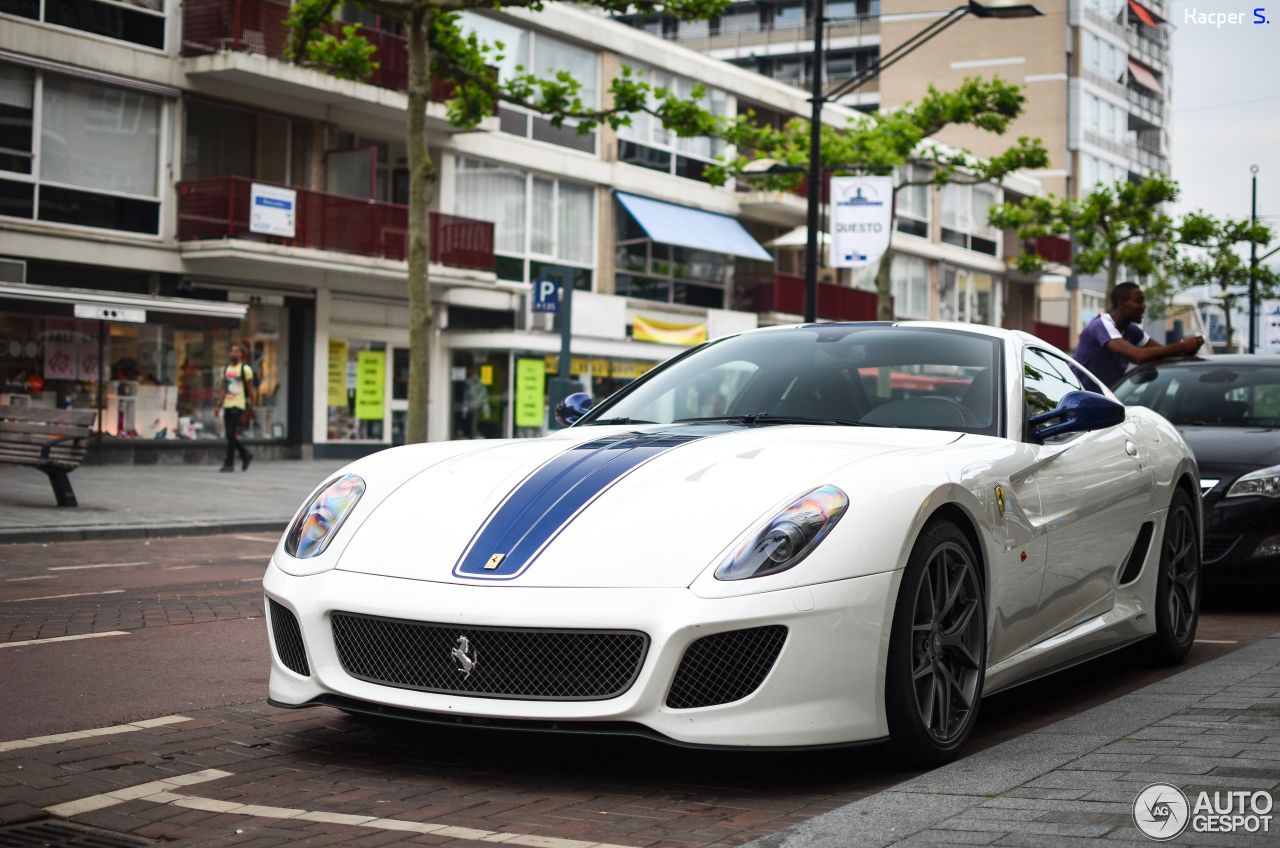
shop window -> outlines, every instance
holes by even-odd
[[[327,397],[327,437],[329,441],[384,441],[384,428],[386,416],[386,344],[382,342],[329,338]]]
[[[451,364],[451,439],[503,438],[506,434],[505,430],[507,415],[507,374],[509,357],[507,351],[453,351]]]
[[[134,0],[130,3],[83,0],[0,0],[0,12],[11,14],[157,49],[164,49],[165,21],[163,0]]]

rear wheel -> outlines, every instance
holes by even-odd
[[[1152,656],[1157,662],[1176,665],[1184,660],[1192,647],[1198,623],[1201,597],[1201,555],[1200,532],[1195,507],[1188,493],[1178,488],[1171,501],[1160,551],[1160,560],[1155,599],[1156,634],[1149,641]]]
[[[969,736],[976,720],[985,671],[985,609],[976,556],[965,534],[950,521],[937,521],[926,527],[911,554],[898,595],[892,627],[886,678],[886,709],[893,751],[905,761],[920,766],[936,766],[954,758]]]

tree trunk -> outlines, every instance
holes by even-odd
[[[408,280],[410,352],[409,359],[408,413],[405,439],[408,444],[428,441],[431,349],[434,316],[429,275],[429,207],[436,177],[436,170],[429,154],[426,137],[425,116],[428,99],[430,59],[426,33],[430,24],[426,11],[415,11],[408,22],[408,102],[407,147],[409,171],[409,195]]]
[[[1119,267],[1118,252],[1115,248],[1111,248],[1107,269],[1107,279],[1106,302],[1104,305],[1104,310],[1110,307],[1110,301],[1111,295],[1117,284],[1117,279]]]
[[[1223,300],[1226,341],[1226,353],[1230,354],[1234,352],[1233,345],[1233,340],[1234,333],[1232,323],[1232,313],[1234,306],[1234,298],[1224,298]]]
[[[877,320],[884,321],[893,321],[895,317],[895,312],[892,294],[892,284],[891,269],[893,257],[892,248],[889,248],[881,258],[876,277],[877,299]]]

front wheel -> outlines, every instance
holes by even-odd
[[[891,747],[902,760],[917,766],[937,766],[953,759],[967,740],[975,723],[985,675],[986,638],[985,609],[977,558],[965,534],[951,521],[938,521],[926,526],[909,558],[895,608],[886,675],[886,708]]]
[[[1200,534],[1196,511],[1190,496],[1179,488],[1171,500],[1160,551],[1160,559],[1154,606],[1157,632],[1149,641],[1152,656],[1159,663],[1172,665],[1182,662],[1192,648],[1198,623],[1201,597],[1201,555]]]

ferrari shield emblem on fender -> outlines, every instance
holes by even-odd
[[[484,567],[485,570],[493,570],[497,569],[505,558],[505,554],[495,553],[489,558]]]
[[[464,678],[468,678],[477,663],[477,653],[471,646],[466,636],[458,636],[457,645],[451,651],[451,655],[459,672],[463,674]]]
[[[1006,507],[1005,493],[1003,487],[999,485],[996,485],[994,490],[996,501],[1001,518],[1005,515]]]

